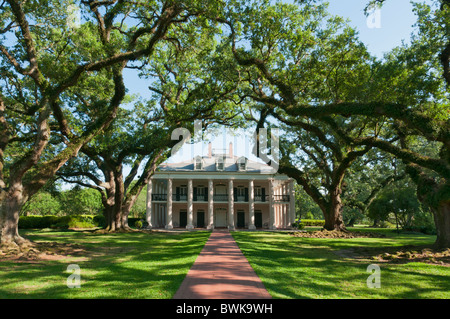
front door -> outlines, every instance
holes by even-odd
[[[237,211],[237,227],[240,228],[244,228],[245,226],[245,215],[244,211]]]
[[[255,227],[258,228],[262,228],[262,213],[260,212],[255,212]]]
[[[215,213],[215,227],[227,227],[227,211],[225,210],[216,210]]]
[[[187,211],[180,211],[180,219],[179,224],[180,222],[180,227],[185,228],[187,225]]]
[[[197,227],[201,228],[205,227],[205,215],[204,211],[197,211]]]

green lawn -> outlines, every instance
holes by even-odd
[[[285,233],[265,232],[233,232],[232,235],[273,298],[312,298],[316,299],[333,298],[387,298],[391,299],[400,298],[450,298],[450,267],[432,265],[419,262],[415,262],[400,264],[384,263],[370,260],[358,260],[344,257],[335,253],[341,250],[346,250],[357,247],[373,248],[380,247],[392,247],[406,245],[428,245],[434,243],[435,237],[418,234],[397,234],[391,230],[380,230],[386,234],[387,238],[362,238],[340,239],[305,238],[293,237]],[[367,288],[367,278],[371,273],[367,273],[367,268],[372,262],[380,267],[381,288]]]
[[[129,298],[172,298],[211,233],[206,231],[174,233],[128,233],[106,234],[90,234],[85,232],[65,231],[33,230],[20,233],[36,242],[43,241],[56,241],[60,243],[81,244],[85,249],[80,255],[62,259],[39,261],[7,261],[0,259],[0,298],[40,298],[44,299],[55,298],[116,298],[120,299]],[[81,287],[69,289],[67,285],[67,278],[73,272],[68,272],[67,267],[71,264],[76,264],[80,266],[81,282]]]
[[[9,261],[0,258],[0,299],[13,298],[69,299],[74,298],[140,298],[163,299],[172,298],[210,235],[208,231],[169,233],[135,233],[95,234],[80,231],[28,230],[20,233],[36,242],[55,241],[61,243],[79,244],[84,249],[78,254],[53,260],[23,260]],[[336,252],[357,247],[393,247],[407,245],[425,245],[433,243],[434,236],[415,234],[397,234],[391,230],[375,230],[387,234],[387,238],[330,239],[293,237],[285,233],[269,232],[232,232],[233,236],[272,296],[278,298],[450,298],[450,267],[431,265],[423,263],[393,264],[357,260],[339,256]],[[368,288],[366,282],[369,275],[366,267],[371,263],[377,263],[381,269],[381,288]],[[81,270],[81,288],[68,289],[66,280],[70,274],[67,270],[69,264],[78,264]]]

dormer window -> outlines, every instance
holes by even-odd
[[[239,171],[246,171],[247,167],[247,158],[243,157],[241,157],[237,160],[237,164],[236,162]]]
[[[223,171],[224,169],[224,158],[220,156],[219,156],[216,161],[216,169],[219,171]]]
[[[203,161],[201,157],[199,156],[197,156],[194,161],[194,169],[197,170],[202,170],[203,168]]]

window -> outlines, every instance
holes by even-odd
[[[202,185],[198,185],[200,186],[194,187],[194,201],[207,201],[207,188]]]
[[[236,190],[237,190],[237,196],[240,197],[244,197],[245,195],[245,188],[242,186],[238,186]]]
[[[237,164],[236,162],[239,171],[245,171],[247,168],[247,159],[245,157],[241,157],[237,160]]]
[[[265,190],[263,187],[259,186],[255,186],[254,189],[254,200],[258,202],[264,202],[266,201]]]
[[[199,156],[198,155],[195,159],[195,165],[194,169],[197,170],[202,170],[203,168],[203,161],[201,157]]]
[[[180,201],[186,201],[187,199],[187,186],[185,185],[181,185],[180,188],[180,192],[178,196]]]
[[[216,163],[216,169],[219,171],[223,171],[224,169],[224,158],[222,157],[218,157]]]
[[[200,195],[206,195],[206,187],[202,186],[204,185],[199,185],[197,188],[197,194]]]

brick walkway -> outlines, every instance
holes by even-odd
[[[176,299],[266,299],[271,298],[260,279],[256,274],[244,256],[231,235],[227,230],[215,230],[211,233],[210,237],[173,298]]]

